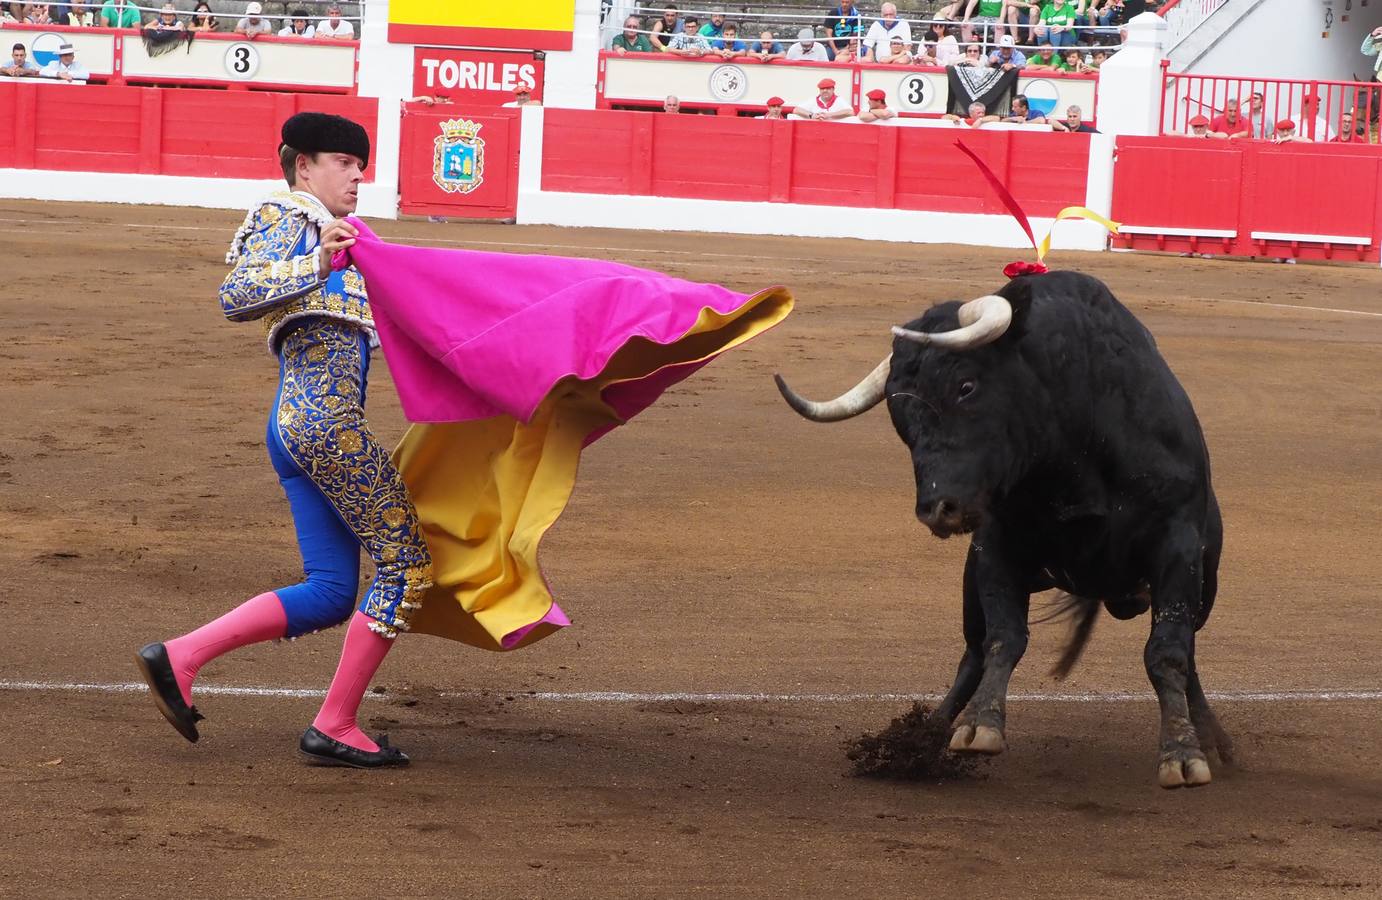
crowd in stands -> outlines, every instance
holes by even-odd
[[[1309,94],[1302,96],[1298,120],[1289,117],[1275,118],[1265,110],[1263,92],[1254,90],[1244,104],[1231,96],[1212,118],[1203,114],[1192,116],[1188,122],[1187,136],[1215,140],[1269,140],[1275,143],[1339,143],[1366,142],[1370,140],[1366,114],[1346,107],[1340,112],[1338,123],[1334,123],[1319,111],[1320,103],[1318,96]]]
[[[806,60],[817,62],[868,63],[912,66],[997,66],[1063,72],[1093,72],[1126,37],[1126,20],[1145,9],[1145,0],[952,0],[928,20],[914,21],[899,17],[895,3],[883,2],[876,17],[869,17],[854,3],[844,2],[832,8],[818,25],[787,29],[795,42],[769,28],[745,34],[720,6],[703,15],[669,2],[647,23],[639,14],[630,15],[609,45],[613,53],[665,53],[685,57]],[[923,29],[914,34],[914,24]]]
[[[291,37],[318,40],[354,40],[356,36],[354,23],[343,15],[341,6],[333,4],[327,7],[325,16],[314,15],[301,8],[293,10],[277,21],[265,15],[261,2],[248,2],[242,16],[229,15],[222,21],[208,2],[198,2],[191,12],[182,12],[172,3],[164,3],[160,9],[139,6],[131,0],[105,0],[101,3],[69,0],[63,3],[0,2],[0,22],[125,29],[141,29],[146,32],[216,32],[240,35],[250,40],[265,36]]]

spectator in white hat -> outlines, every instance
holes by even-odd
[[[787,60],[808,60],[822,62],[828,62],[829,58],[824,45],[816,41],[814,30],[808,27],[804,27],[799,30],[798,41],[788,48],[786,56]]]
[[[998,47],[990,56],[990,63],[992,67],[1007,71],[1013,69],[1022,69],[1026,63],[1026,58],[1020,51],[1015,48],[1015,38],[1011,35],[1004,35],[998,39]]]
[[[246,15],[237,22],[234,33],[242,35],[251,40],[263,35],[272,35],[273,27],[267,18],[262,16],[263,8],[259,2],[250,2],[245,9]]]
[[[162,5],[159,15],[143,26],[145,31],[158,32],[172,32],[185,30],[185,25],[178,17],[176,6],[170,2]]]
[[[75,61],[75,50],[72,44],[64,42],[57,49],[58,58],[48,63],[41,71],[42,77],[59,79],[70,82],[75,81],[86,82],[90,77],[90,72]]]
[[[352,23],[342,18],[342,10],[340,6],[334,4],[328,8],[328,18],[319,22],[316,27],[316,38],[328,40],[353,40],[355,36],[354,28]]]

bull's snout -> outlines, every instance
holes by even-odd
[[[946,538],[956,533],[966,530],[966,523],[961,504],[953,498],[944,496],[929,498],[919,498],[917,508],[917,517],[924,524],[938,537]]]

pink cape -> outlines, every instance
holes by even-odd
[[[349,259],[364,277],[381,344],[407,418],[414,424],[394,454],[422,521],[434,562],[434,587],[412,622],[413,628],[491,649],[514,649],[570,624],[553,600],[536,562],[537,543],[564,507],[573,486],[580,449],[652,404],[663,391],[724,351],[775,325],[790,312],[793,300],[783,288],[772,288],[749,296],[607,261],[400,246],[381,241],[363,222],[349,220],[360,231],[355,245],[332,261],[340,267]]]

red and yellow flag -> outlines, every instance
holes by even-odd
[[[443,3],[432,0],[391,0],[389,10],[389,38],[390,42],[471,47],[562,51],[571,49],[576,0],[525,0],[521,3],[465,0]]]

